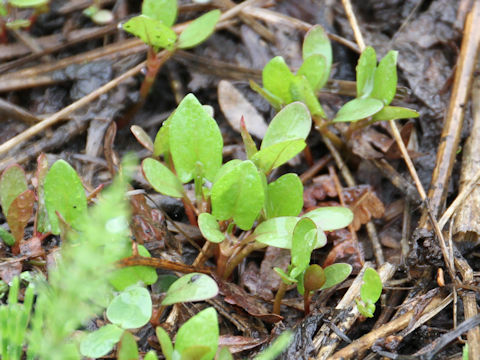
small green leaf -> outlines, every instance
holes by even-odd
[[[264,350],[258,355],[253,360],[273,360],[277,358],[292,342],[294,338],[294,335],[292,331],[287,330],[282,333],[278,338],[273,341],[268,348]]]
[[[209,360],[213,359],[217,350],[219,337],[219,333],[217,313],[213,307],[211,307],[201,311],[186,322],[181,326],[177,333],[175,344],[175,351],[181,354],[189,347],[196,346],[208,347],[210,350],[207,354],[203,355],[199,360]]]
[[[293,232],[291,254],[291,263],[294,267],[290,273],[291,277],[295,278],[306,270],[305,269],[309,266],[311,254],[317,237],[317,228],[315,223],[310,218],[301,218],[296,225]]]
[[[198,218],[198,224],[201,232],[205,239],[211,242],[216,243],[220,243],[225,239],[225,235],[221,231],[218,223],[215,217],[209,213],[201,213]]]
[[[154,350],[152,350],[145,354],[145,355],[143,359],[144,360],[158,360],[158,358]]]
[[[256,241],[266,245],[278,247],[278,248],[291,249],[293,232],[295,226],[299,220],[299,218],[291,216],[284,217],[278,217],[267,220],[259,224],[254,231],[255,239]]]
[[[148,290],[142,287],[134,286],[127,289],[115,297],[107,308],[107,318],[113,323],[125,329],[133,329],[141,327],[146,324],[150,320],[152,312],[152,302]]]
[[[135,339],[133,335],[129,332],[125,331],[122,336],[117,353],[117,360],[135,360],[139,359],[139,354],[137,344]]]
[[[237,166],[243,162],[242,160],[238,159],[233,159],[222,165],[222,166],[218,172],[214,180],[214,184],[216,182],[227,173],[234,169]]]
[[[156,20],[163,22],[166,26],[171,27],[175,22],[177,15],[177,0],[143,0],[142,7],[142,14]]]
[[[388,121],[392,120],[401,119],[415,118],[419,116],[418,112],[412,109],[402,107],[386,106],[372,117],[372,122],[383,121]]]
[[[251,160],[266,174],[270,173],[273,169],[278,167],[284,164],[297,155],[306,147],[306,142],[302,139],[298,139],[294,140],[290,140],[279,143],[277,143],[262,149],[253,156]]]
[[[33,214],[33,209],[35,202],[35,196],[32,190],[26,190],[26,191],[18,195],[10,205],[7,217],[7,222],[10,228],[10,230],[17,244],[22,240],[23,240],[24,232],[26,226],[30,220]]]
[[[275,96],[281,99],[283,104],[288,104],[292,102],[291,96],[289,90],[290,84],[294,77],[294,76],[281,56],[277,56],[272,59],[267,63],[263,69],[262,74],[263,87]]]
[[[379,100],[371,98],[358,98],[350,101],[343,105],[337,113],[335,119],[334,117],[333,122],[347,122],[352,121],[352,122],[364,119],[377,113],[384,107],[383,102]]]
[[[260,175],[256,167],[252,162],[247,160],[238,165],[226,173],[213,184],[211,192],[212,215],[219,220],[227,220],[232,218],[237,226],[243,230],[249,230],[258,216],[264,204],[264,191]]]
[[[314,54],[305,59],[303,63],[299,69],[296,75],[303,75],[308,81],[311,87],[315,92],[321,89],[325,84],[321,82],[326,79],[325,74],[327,65],[326,60],[324,56],[319,54]]]
[[[313,220],[318,227],[325,231],[331,231],[344,228],[352,222],[353,218],[353,212],[349,209],[345,207],[337,206],[333,206],[331,207],[321,207],[313,210],[303,215],[302,217],[307,217]]]
[[[256,241],[266,245],[273,246],[280,248],[288,249],[292,249],[292,242],[293,232],[296,225],[300,218],[291,216],[287,216],[285,217],[278,217],[267,220],[259,224],[254,231],[255,239]],[[318,248],[324,246],[326,242],[326,237],[322,230],[317,233],[317,240],[313,248]]]
[[[184,184],[193,179],[194,174],[197,161],[202,162],[204,173],[204,177],[212,182],[222,163],[222,158],[223,138],[216,122],[204,109],[200,103],[193,94],[188,94],[181,102],[169,120],[169,128],[168,133],[170,150],[178,177]]]
[[[116,290],[121,291],[125,289],[130,286],[137,284],[140,282],[146,285],[150,285],[155,283],[158,278],[155,268],[147,266],[130,266],[117,269],[113,272],[109,280],[112,285]],[[152,257],[148,251],[143,245],[138,245],[138,252],[140,256],[147,257]],[[132,250],[129,246],[128,253],[124,256],[132,256]]]
[[[233,356],[230,352],[228,347],[226,346],[223,346],[219,351],[216,360],[234,360]]]
[[[161,346],[162,352],[166,360],[170,360],[172,359],[173,349],[173,345],[168,333],[160,326],[156,328],[156,332],[157,338]]]
[[[142,171],[145,178],[156,191],[162,194],[173,197],[178,198],[182,198],[184,194],[184,189],[182,184],[174,173],[164,165],[158,161],[151,158],[146,158],[142,163]]]
[[[157,133],[157,134],[154,141],[154,150],[153,155],[157,157],[163,155],[170,153],[169,139],[168,134],[170,134],[168,133],[171,115],[168,119],[163,122],[162,126]]]
[[[136,16],[127,21],[121,28],[139,38],[148,45],[158,49],[163,48],[171,50],[172,49],[177,37],[175,32],[171,28],[160,21],[151,18],[143,15]]]
[[[4,242],[6,244],[9,246],[13,246],[15,243],[15,238],[6,230],[2,227],[0,225],[0,237]]]
[[[358,62],[356,69],[356,79],[357,97],[360,98],[365,97],[369,97],[373,89],[374,85],[374,81],[377,62],[376,53],[373,47],[369,46],[364,49],[364,50],[360,56]]]
[[[398,52],[393,50],[388,52],[386,56],[381,60],[375,72],[373,92],[369,95],[373,98],[381,100],[385,105],[389,105],[395,96],[397,83],[397,71],[396,67]]]
[[[48,4],[50,0],[8,0],[8,3],[15,7],[20,8],[33,8],[43,6]]]
[[[279,112],[271,121],[266,132],[261,145],[261,150],[269,146],[289,140],[306,139],[311,129],[311,123],[312,123],[310,115],[305,105],[299,102],[295,102],[288,105]]]
[[[380,297],[382,292],[382,288],[383,284],[379,275],[375,270],[371,268],[366,268],[363,277],[363,283],[360,291],[361,299],[366,303],[371,303],[373,304],[377,302]]]
[[[114,21],[114,17],[113,13],[109,10],[104,9],[100,9],[91,16],[91,20],[96,24],[101,25],[106,25],[111,23]]]
[[[315,116],[321,116],[322,118],[326,118],[326,115],[318,100],[318,99],[309,83],[306,78],[302,75],[295,76],[290,85],[290,92],[293,100],[303,102],[308,108],[311,114]]]
[[[186,49],[194,47],[198,45],[204,41],[213,34],[216,24],[219,19],[221,14],[220,10],[213,10],[196,19],[189,24],[183,32],[179,35],[178,42],[178,47],[181,49]]]
[[[327,81],[330,75],[332,60],[332,49],[330,41],[323,28],[319,25],[315,25],[308,31],[306,35],[303,43],[302,52],[304,61],[313,55],[320,55],[324,56],[325,60],[325,69],[321,80],[318,86],[322,87]]]
[[[48,213],[52,234],[60,234],[60,230],[59,221],[56,212],[60,214],[66,222],[74,228],[78,228],[82,223],[87,211],[87,200],[82,183],[76,172],[68,163],[63,160],[58,160],[52,166],[46,176],[44,185],[45,201],[45,205]]]
[[[273,108],[278,111],[282,108],[283,100],[266,89],[261,87],[256,83],[252,80],[249,81],[251,89],[259,94],[268,101]]]
[[[10,205],[17,196],[27,190],[27,182],[24,171],[19,165],[15,164],[6,168],[2,174],[0,181],[0,203],[2,207],[3,212],[5,216],[8,214],[8,210]]]
[[[350,274],[352,270],[352,266],[350,264],[342,263],[336,263],[338,264],[333,264],[323,269],[326,277],[326,281],[322,287],[321,290],[327,289],[340,283],[347,279]]]
[[[108,324],[95,331],[90,333],[85,337],[84,337],[80,343],[80,351],[83,356],[91,358],[99,358],[104,356],[111,352],[116,343],[119,341],[124,331],[124,330],[117,326],[112,324]]]
[[[162,305],[171,305],[175,303],[200,301],[214,297],[218,294],[219,289],[215,281],[207,275],[198,273],[191,273],[181,277],[172,284],[168,290],[166,295],[162,302]]]
[[[297,174],[289,173],[282,176],[268,185],[265,200],[265,209],[267,218],[271,218],[283,216],[298,216],[303,207],[303,185]]]
[[[359,301],[358,299],[355,299],[358,309],[361,314],[366,317],[371,318],[374,316],[375,308],[375,304],[368,302]]]

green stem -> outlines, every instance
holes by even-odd
[[[336,135],[330,131],[327,127],[329,123],[330,122],[327,122],[322,118],[318,116],[313,116],[313,120],[315,124],[317,130],[323,135],[330,139],[333,144],[334,144],[336,148],[341,149],[343,146],[343,141]]]
[[[282,281],[282,282],[276,294],[273,307],[273,313],[277,315],[280,315],[280,309],[281,303],[283,299],[287,289],[288,285]]]

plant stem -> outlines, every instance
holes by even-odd
[[[167,51],[157,54],[152,47],[150,47],[147,54],[147,66],[146,64],[147,71],[143,82],[140,89],[140,102],[142,105],[145,101],[149,93],[159,71],[163,65],[169,58],[173,56],[174,51]]]
[[[280,308],[282,300],[286,292],[288,286],[283,280],[276,294],[273,307],[273,313],[277,315],[280,315]]]
[[[241,249],[239,253],[236,254],[233,258],[228,261],[225,271],[222,278],[226,279],[231,275],[236,266],[240,264],[242,260],[246,257],[252,252],[261,248],[265,247],[265,245],[257,242],[252,242],[247,245]]]
[[[328,122],[327,122],[322,118],[318,116],[313,116],[313,120],[315,124],[316,128],[322,135],[326,137],[334,144],[336,148],[341,149],[343,146],[343,142],[338,136],[333,133],[327,128]]]
[[[311,296],[310,291],[309,291],[305,289],[304,292],[303,298],[304,300],[304,313],[306,317],[310,312],[310,304]]]
[[[184,194],[183,198],[182,196],[182,201],[184,205],[186,215],[191,225],[196,226],[198,226],[195,208],[190,200],[186,194]]]

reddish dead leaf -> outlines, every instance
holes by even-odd
[[[281,316],[270,313],[266,308],[263,303],[260,302],[258,298],[248,294],[244,289],[237,285],[226,281],[218,277],[214,277],[220,289],[220,293],[225,296],[225,302],[234,305],[236,305],[243,309],[249,314],[262,320],[269,323],[275,323],[284,319]]]
[[[39,237],[35,236],[33,237],[27,241],[21,241],[19,246],[20,250],[20,254],[29,258],[33,258],[41,256],[44,256],[45,253],[42,247],[42,239]]]
[[[346,203],[353,212],[354,214],[353,226],[355,230],[358,230],[362,225],[367,223],[372,217],[377,218],[381,218],[385,211],[385,207],[375,194],[370,185],[359,185],[353,188],[347,188],[343,189],[344,198]]]
[[[3,281],[7,283],[7,284],[11,282],[14,277],[19,276],[22,270],[22,264],[20,260],[15,259],[11,261],[7,261],[0,263],[0,277]]]
[[[17,256],[19,252],[18,245],[23,238],[25,228],[31,218],[33,214],[33,209],[35,198],[33,191],[27,190],[22,193],[16,197],[10,205],[7,217],[7,222],[10,228],[11,232],[15,239],[16,243],[12,249],[12,252]]]
[[[272,292],[278,290],[281,283],[281,278],[277,276],[274,276],[274,267],[279,267],[285,271],[290,263],[290,254],[289,250],[282,249],[274,247],[267,247],[264,258],[259,269],[257,265],[253,262],[248,263],[247,268],[240,276],[240,283],[248,289],[252,295],[258,296],[265,300],[272,300],[274,296]]]
[[[224,335],[219,336],[219,347],[223,346],[227,346],[232,354],[238,353],[246,350],[254,348],[264,343],[268,340],[268,336],[262,339],[240,336]]]
[[[322,175],[314,178],[313,183],[305,188],[304,195],[304,208],[311,208],[316,206],[318,201],[324,200],[327,196],[332,198],[338,196],[336,189],[335,184],[333,180],[330,175]]]
[[[341,262],[350,264],[354,269],[354,271],[362,269],[363,257],[352,241],[343,241],[334,246],[330,251],[322,266],[324,268],[330,265]]]
[[[145,196],[141,194],[137,194],[130,197],[132,216],[132,223],[131,228],[136,240],[139,244],[147,243],[153,241],[161,241],[163,246],[164,246],[163,242],[168,233],[165,217],[163,215],[159,210],[153,209],[147,204]]]
[[[45,178],[48,172],[48,164],[47,157],[45,153],[41,153],[37,159],[37,169],[34,178],[32,179],[32,183],[36,189],[37,200],[37,204],[36,227],[33,231],[38,232],[46,233],[51,231],[45,203],[44,186]]]
[[[145,131],[143,128],[137,125],[132,125],[130,129],[133,134],[139,143],[145,148],[152,153],[153,153],[154,149],[154,145],[153,142],[150,137]]]

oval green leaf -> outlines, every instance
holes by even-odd
[[[106,314],[109,321],[125,329],[133,329],[141,327],[148,323],[151,317],[152,311],[152,302],[148,290],[142,287],[134,286],[122,292],[114,298],[108,307]]]
[[[286,141],[269,146],[263,149],[258,152],[252,157],[252,161],[266,174],[270,173],[274,169],[284,164],[297,155],[306,147],[306,142],[302,139],[295,140]]]
[[[323,269],[326,277],[326,281],[322,287],[321,290],[327,289],[340,283],[347,279],[350,274],[352,270],[352,266],[350,264],[342,263],[336,263],[338,264],[333,264]]]
[[[399,119],[417,118],[420,114],[418,112],[412,109],[402,107],[386,106],[372,117],[372,122],[383,121],[387,121]]]
[[[137,284],[140,282],[146,285],[150,285],[155,283],[158,278],[155,268],[147,266],[130,266],[125,268],[116,269],[112,274],[109,280],[112,285],[117,291],[121,291],[125,289],[130,286]],[[147,257],[151,257],[151,255],[146,248],[142,245],[138,245],[138,252],[140,256]],[[132,256],[132,252],[131,247],[129,247],[129,252],[124,257]]]
[[[311,114],[315,116],[321,116],[322,118],[326,118],[326,115],[315,94],[307,79],[302,75],[296,75],[292,81],[290,85],[290,92],[293,100],[302,102],[307,106]]]
[[[364,50],[360,56],[358,62],[356,69],[356,78],[357,98],[368,97],[371,93],[373,89],[374,85],[374,81],[377,62],[376,53],[373,47],[369,46],[364,49]]]
[[[383,284],[379,275],[375,270],[371,268],[366,268],[363,277],[363,283],[360,291],[361,299],[366,303],[375,304],[381,296]]]
[[[291,216],[286,217],[278,217],[267,220],[259,224],[254,231],[255,240],[263,244],[285,249],[291,249],[293,232],[295,226],[299,220],[299,218]]]
[[[0,225],[0,237],[4,242],[6,244],[9,246],[11,246],[15,244],[15,238],[6,230],[2,227]]]
[[[126,31],[141,39],[145,43],[157,49],[161,48],[172,49],[177,37],[175,32],[171,28],[160,21],[151,18],[143,15],[136,16],[127,21],[122,27]]]
[[[261,145],[261,149],[265,149],[265,148],[275,144],[291,140],[301,139],[305,140],[310,132],[312,123],[309,111],[305,105],[300,102],[295,102],[288,105],[284,108],[271,120],[264,137]]]
[[[319,25],[315,25],[308,31],[306,35],[303,43],[302,52],[304,61],[313,55],[322,55],[325,59],[325,70],[320,83],[324,85],[327,81],[330,75],[332,60],[332,49],[330,41],[327,36],[324,29]]]
[[[219,220],[227,220],[232,218],[237,226],[243,230],[249,230],[258,216],[264,204],[264,191],[262,181],[259,173],[256,167],[252,162],[247,160],[238,165],[217,180],[212,187],[211,193],[212,215]]]
[[[219,334],[218,319],[216,310],[212,307],[210,307],[201,311],[183,324],[177,333],[175,344],[175,351],[182,355],[185,350],[193,346],[207,347],[211,350],[198,359],[201,360],[209,360],[213,359],[218,348]]]
[[[85,337],[84,337],[80,343],[80,353],[84,356],[90,358],[98,358],[102,357],[106,355],[112,351],[115,345],[120,339],[124,331],[123,329],[115,325],[111,324],[108,324],[95,331],[90,333]]]
[[[160,326],[156,328],[156,332],[157,338],[159,342],[164,356],[166,360],[170,360],[172,359],[173,349],[173,345],[168,333]]]
[[[307,217],[313,220],[318,227],[325,231],[331,231],[344,228],[352,222],[353,218],[353,212],[349,209],[345,207],[337,206],[331,207],[321,207],[311,211],[303,215],[302,217]]]
[[[291,263],[294,267],[290,273],[291,278],[295,278],[302,273],[303,273],[310,263],[311,254],[313,250],[317,235],[317,228],[315,223],[310,218],[301,218],[296,225],[293,232],[291,254]]]
[[[170,27],[174,24],[177,17],[177,0],[143,0],[142,7],[142,14],[156,20],[163,22],[166,26]]]
[[[43,6],[48,4],[50,0],[8,0],[8,3],[15,7],[22,8],[31,8]]]
[[[326,60],[324,56],[319,54],[315,54],[306,58],[296,74],[305,76],[313,90],[316,91],[320,90],[325,84],[324,80],[326,79],[325,74],[327,65]]]
[[[216,282],[212,278],[205,274],[197,273],[191,273],[181,277],[172,284],[168,290],[166,295],[162,302],[162,305],[171,305],[176,303],[200,301],[214,297],[217,295],[219,290]]]
[[[196,19],[189,24],[183,32],[179,35],[178,42],[178,47],[181,49],[186,49],[194,47],[198,45],[204,41],[213,34],[216,25],[219,19],[221,14],[220,10],[213,10]]]
[[[45,205],[48,213],[48,217],[51,225],[51,232],[56,235],[60,234],[60,230],[59,221],[56,212],[60,214],[66,222],[74,228],[78,228],[82,223],[87,211],[87,200],[83,186],[81,181],[75,170],[64,160],[58,160],[52,166],[46,176],[44,185]]]
[[[382,101],[384,105],[389,105],[395,96],[397,83],[397,71],[396,67],[398,52],[391,50],[387,54],[380,62],[375,72],[374,81],[374,85],[373,90],[370,96],[374,98],[378,99]]]
[[[146,158],[142,163],[142,171],[145,178],[156,191],[162,194],[173,197],[178,198],[182,198],[184,194],[184,189],[182,184],[174,173],[164,165],[158,161],[151,158]]]
[[[303,207],[303,185],[297,174],[289,173],[282,176],[268,185],[265,200],[265,210],[267,218],[271,218],[283,216],[298,216]]]
[[[269,92],[275,96],[281,99],[284,104],[288,104],[292,101],[291,96],[289,90],[290,84],[294,76],[281,56],[276,56],[267,63],[263,69],[262,74],[263,87]]]
[[[126,331],[122,335],[117,352],[117,360],[128,360],[139,359],[139,355],[138,348],[136,341],[133,335],[130,332]]]
[[[219,224],[214,216],[208,213],[201,213],[198,218],[198,224],[201,232],[205,239],[209,241],[214,243],[218,243],[222,242],[225,238],[225,236],[220,230]]]
[[[203,164],[204,177],[211,181],[213,181],[217,172],[221,166],[222,158],[223,138],[216,122],[204,109],[200,103],[193,94],[188,94],[181,102],[169,120],[169,127],[168,131],[169,145],[176,172],[179,179],[184,183],[186,183],[193,179],[194,174],[197,161]]]
[[[13,164],[5,169],[0,179],[0,204],[2,208],[4,215],[7,216],[9,208],[14,199],[20,194],[27,190],[27,182],[24,170],[17,164]]]
[[[337,113],[335,119],[334,117],[333,122],[347,122],[352,121],[352,122],[364,119],[377,113],[382,109],[384,105],[382,101],[376,99],[370,98],[358,98],[350,101],[343,105]]]

